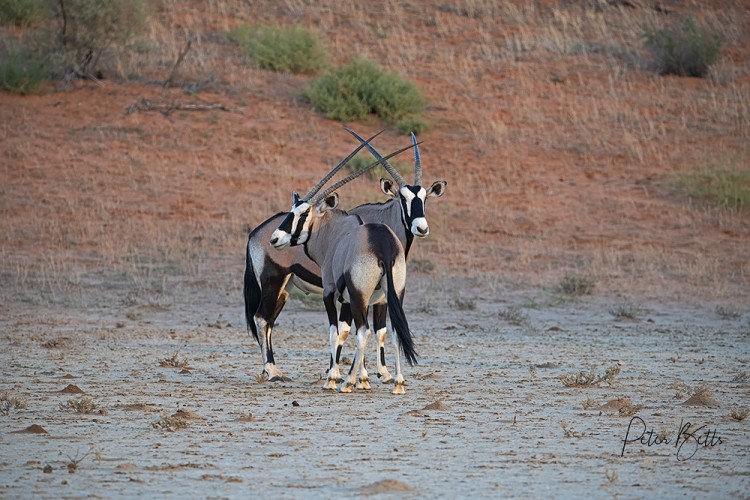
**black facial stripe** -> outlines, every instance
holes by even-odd
[[[424,203],[420,198],[416,197],[411,204],[411,220],[422,217],[425,217]]]
[[[294,217],[294,214],[290,212],[287,215],[279,226],[278,229],[287,233],[291,233],[291,228]]]
[[[415,218],[425,217],[424,201],[418,197],[418,194],[421,189],[421,186],[406,186],[414,195],[410,205],[408,205],[406,200],[402,195],[400,198],[404,219],[404,223],[408,229]]]
[[[300,235],[303,229],[304,225],[309,213],[309,210],[302,213],[299,217],[296,227],[294,228],[294,232],[291,237],[291,245],[297,245]]]

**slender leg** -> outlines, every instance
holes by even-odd
[[[367,340],[370,334],[369,328],[365,324],[357,327],[356,339],[357,343],[355,351],[354,360],[348,375],[339,389],[341,393],[348,393],[352,392],[352,388],[357,384],[357,374],[360,372],[363,358],[363,354],[365,351]]]
[[[369,379],[365,364],[365,352],[363,349],[360,354],[361,354],[361,365],[357,379],[356,385],[357,389],[368,390],[372,389],[369,383]],[[371,332],[368,328],[366,332],[365,347],[369,340]]]
[[[334,292],[324,293],[323,299],[329,321],[330,359],[330,365],[326,384],[324,385],[324,389],[331,390],[336,390],[336,385],[337,381],[341,381],[341,377],[339,365],[340,336],[337,326],[337,314],[334,297]]]
[[[387,305],[383,304],[375,304],[373,307],[373,322],[377,340],[377,350],[376,354],[377,362],[377,375],[383,384],[393,383],[393,377],[389,372],[386,366],[385,353],[384,347],[387,330],[386,325],[387,309]]]
[[[260,343],[260,350],[263,357],[263,370],[260,374],[266,376],[269,381],[283,381],[290,380],[276,366],[276,362],[273,353],[273,344],[271,341],[271,337],[276,320],[284,307],[286,300],[289,295],[284,288],[289,278],[289,274],[285,277],[278,277],[270,280],[274,284],[263,290],[263,297],[254,317],[255,325],[258,332],[258,339]]]
[[[393,342],[395,355],[395,364],[396,374],[394,390],[391,392],[394,394],[405,394],[404,383],[405,382],[401,368],[401,362],[400,358],[401,354],[400,348],[400,344],[398,340],[396,332],[391,328],[391,337]]]
[[[340,392],[351,392],[353,387],[357,384],[357,378],[363,368],[363,356],[370,333],[369,326],[367,319],[368,310],[367,299],[364,298],[351,287],[349,289],[351,303],[353,322],[356,328],[356,339],[357,343],[353,362],[348,375],[344,381],[340,388]],[[364,388],[370,386],[367,379],[361,380],[359,386]]]

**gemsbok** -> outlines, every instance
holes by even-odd
[[[271,233],[287,214],[283,212],[273,216],[262,223],[249,234],[247,245],[244,284],[245,313],[247,326],[260,346],[263,360],[263,374],[271,381],[288,380],[276,365],[271,341],[274,324],[285,304],[291,287],[295,286],[306,293],[322,293],[322,285],[319,266],[308,257],[301,246],[288,248],[282,251],[272,250],[269,243]],[[422,167],[418,146],[414,145],[415,183],[409,187],[392,165],[385,160],[383,164],[388,173],[398,185],[398,189],[394,189],[393,182],[385,179],[380,180],[381,190],[391,198],[386,202],[365,204],[351,209],[349,213],[359,215],[364,222],[378,222],[386,224],[394,231],[404,248],[407,258],[415,235],[419,238],[426,237],[430,230],[425,217],[425,202],[427,197],[444,195],[446,181],[437,181],[426,189],[421,187]],[[384,346],[386,330],[387,307],[376,304],[373,308],[373,321],[378,341],[377,374],[383,383],[390,383],[394,380],[386,367]],[[360,150],[365,146],[379,160],[383,157],[369,144],[378,134],[365,141],[349,130],[363,143],[326,175],[306,196],[307,199],[317,193],[328,180]],[[351,316],[348,304],[342,304],[341,311],[340,334],[335,359],[338,365],[342,345],[350,332]],[[369,385],[367,373],[363,362],[360,379],[360,386],[365,388]],[[334,366],[333,357],[329,364],[329,370]]]
[[[340,372],[337,359],[339,340],[337,301],[348,302],[356,332],[356,346],[354,358],[348,375],[339,388],[340,392],[351,392],[363,365],[363,357],[370,334],[370,328],[367,320],[369,305],[378,303],[387,305],[391,323],[392,339],[395,349],[395,379],[394,394],[404,394],[404,380],[400,360],[401,352],[410,364],[415,363],[417,355],[402,304],[406,281],[405,250],[391,228],[381,223],[364,223],[360,217],[337,209],[339,198],[335,190],[354,179],[376,164],[387,161],[387,157],[354,173],[318,194],[301,198],[294,192],[292,209],[271,236],[270,243],[276,249],[302,245],[310,258],[320,266],[323,289],[323,299],[329,322],[329,335],[333,365],[328,374],[327,388],[334,388]]]

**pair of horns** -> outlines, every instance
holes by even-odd
[[[416,148],[419,143],[415,142],[412,144],[404,147],[384,157],[381,156],[374,162],[353,173],[329,187],[323,192],[318,194],[314,194],[312,198],[309,198],[309,194],[302,200],[307,202],[311,205],[315,205],[339,188],[358,177],[367,171],[376,166],[381,164],[385,166],[390,158],[412,148]],[[368,142],[363,142],[363,144],[352,153],[330,173],[328,177],[334,173],[363,147],[367,146]],[[399,181],[394,178],[394,180]]]
[[[400,149],[384,157],[372,147],[369,143],[385,130],[382,130],[366,140],[362,138],[350,129],[344,128],[362,143],[336,166],[301,199],[313,205],[315,205],[331,193],[340,187],[356,178],[372,168],[380,164],[384,167],[400,187],[406,185],[406,181],[387,160],[411,148],[414,148],[415,162],[415,185],[421,185],[421,160],[415,135],[412,132],[412,145]],[[336,183],[321,193],[317,194],[320,189],[346,164],[364,147],[367,147],[377,161],[370,164]]]
[[[374,137],[366,141],[360,137],[357,133],[347,128],[344,129],[358,139],[370,152],[377,160],[382,161],[382,164],[393,179],[400,187],[407,185],[407,183],[394,167],[377,151],[369,143]],[[421,185],[422,179],[422,170],[421,157],[419,152],[418,143],[413,132],[411,133],[412,143],[414,150],[415,165],[414,169],[415,177],[414,185],[417,186]]]

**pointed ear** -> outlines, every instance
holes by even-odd
[[[427,191],[427,197],[432,196],[439,197],[444,194],[447,183],[446,181],[435,181],[430,187]]]
[[[300,198],[297,192],[293,192],[292,196],[293,198],[293,206],[297,206],[300,200]]]
[[[334,209],[338,206],[339,202],[339,195],[335,192],[325,198],[318,204],[317,209],[319,213],[323,213],[330,210]]]
[[[382,192],[387,195],[391,197],[397,197],[397,192],[394,187],[394,184],[393,180],[381,178],[380,181],[380,187]]]

